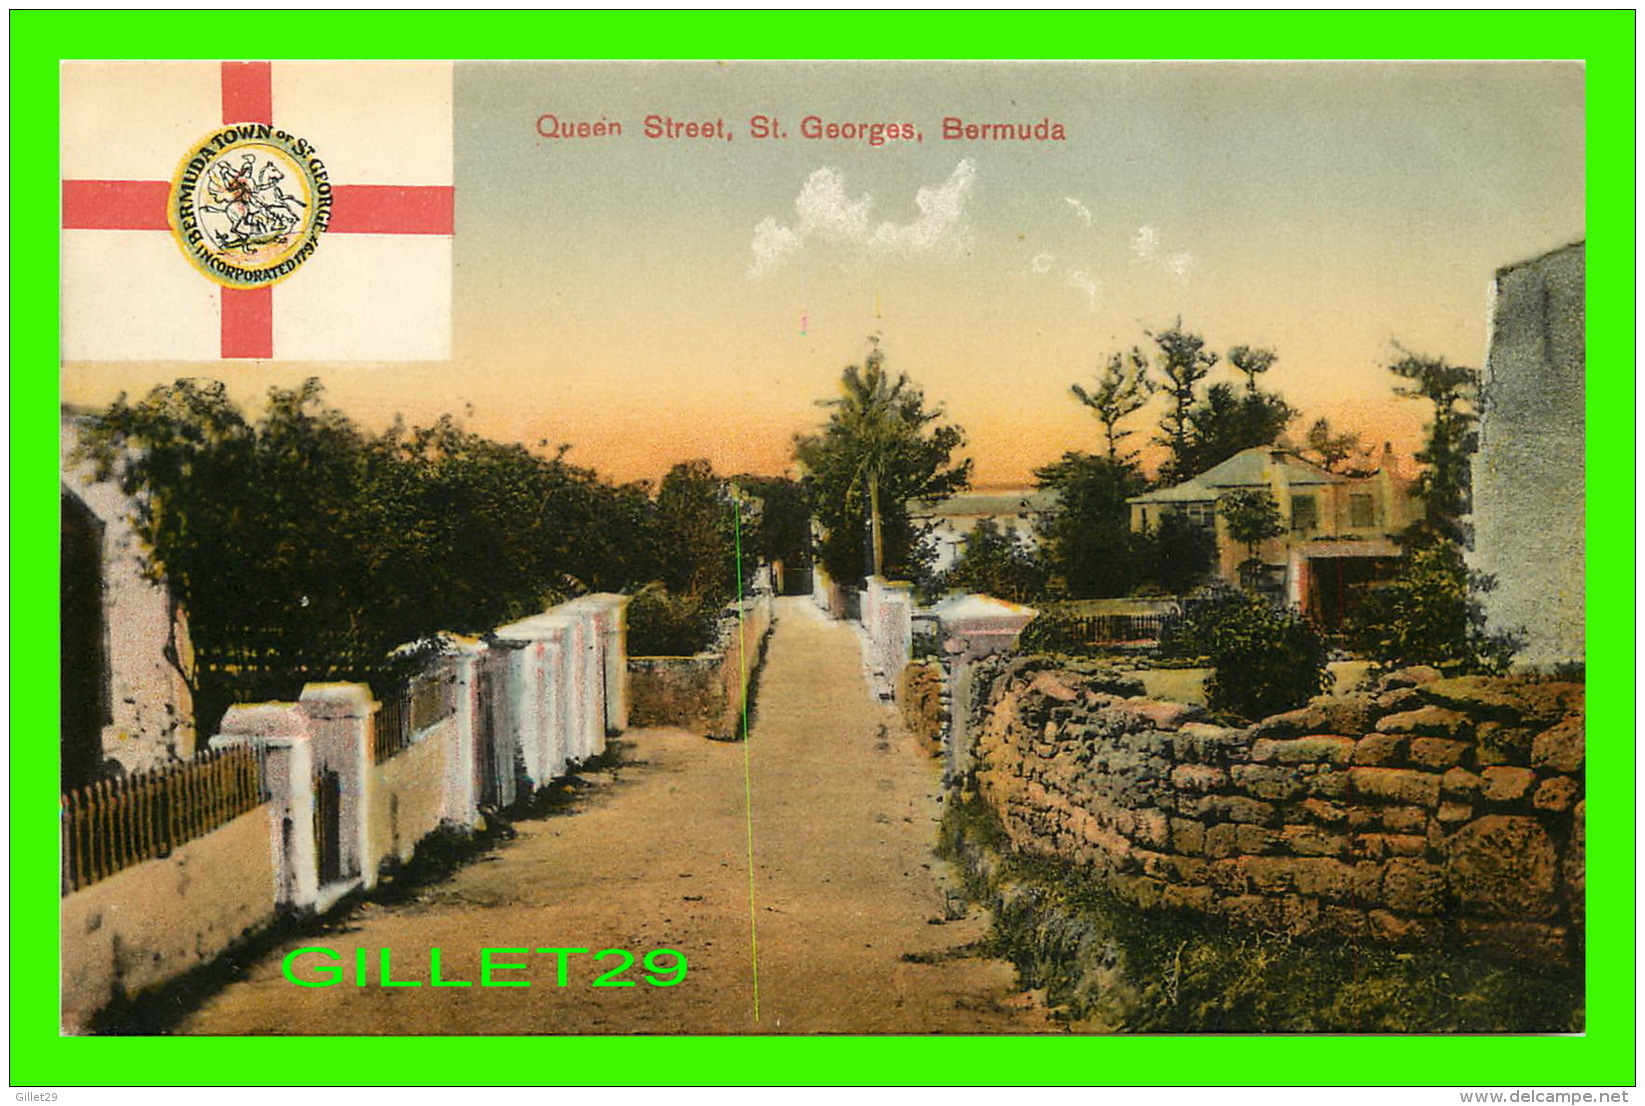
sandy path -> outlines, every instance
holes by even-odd
[[[1017,992],[1009,964],[952,953],[985,933],[982,917],[944,922],[943,866],[930,855],[939,803],[935,764],[919,754],[891,708],[871,702],[861,674],[857,641],[850,627],[825,621],[804,599],[781,600],[749,744],[715,743],[674,731],[637,731],[624,738],[624,764],[588,779],[566,813],[520,822],[516,838],[406,903],[362,905],[325,932],[287,943],[198,1009],[178,1030],[197,1034],[634,1033],[998,1033],[1047,1031],[1044,1013]],[[689,974],[677,987],[645,984],[639,965],[621,976],[638,986],[594,988],[594,977],[619,961],[569,956],[566,987],[557,987],[554,956],[516,953],[493,958],[529,965],[496,978],[532,981],[532,987],[430,987],[428,948],[441,948],[441,975],[448,980],[478,980],[481,948],[678,949],[689,958]],[[307,945],[333,949],[351,966],[357,949],[392,949],[393,979],[423,982],[421,987],[353,986],[352,967],[337,986],[304,989],[283,979],[279,965],[286,952]],[[749,810],[752,799],[753,889],[749,877]]]

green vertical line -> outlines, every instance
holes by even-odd
[[[753,995],[753,1020],[759,1022],[759,1003],[756,901],[750,763],[749,756],[748,671],[746,660],[743,577],[740,519],[740,490],[733,484],[733,517],[738,606],[738,629],[741,713],[749,896],[751,963]]]

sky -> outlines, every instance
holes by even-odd
[[[1180,320],[1220,353],[1239,343],[1271,347],[1280,358],[1263,382],[1303,411],[1297,433],[1316,417],[1411,453],[1424,421],[1420,404],[1394,398],[1387,366],[1403,348],[1478,367],[1487,345],[1487,288],[1496,269],[1583,238],[1583,71],[1576,63],[1266,64],[866,63],[459,63],[454,88],[453,358],[449,363],[201,365],[73,363],[64,366],[64,399],[93,405],[180,375],[220,375],[251,405],[269,385],[321,375],[331,400],[371,427],[458,412],[473,429],[506,440],[572,444],[571,459],[617,479],[657,478],[675,461],[706,456],[720,472],[783,472],[795,434],[820,425],[845,365],[859,363],[877,333],[890,368],[907,373],[966,435],[977,486],[1014,486],[1066,450],[1101,448],[1101,428],[1068,387],[1091,381],[1106,356]],[[944,140],[945,120],[1059,124],[1063,141]],[[805,117],[840,124],[905,123],[919,138],[872,145],[859,137],[805,137]],[[726,138],[646,138],[647,115],[723,125]],[[558,122],[620,122],[620,137],[545,138]],[[786,137],[754,138],[753,116],[774,118]],[[1133,417],[1138,442],[1153,431],[1157,405]]]

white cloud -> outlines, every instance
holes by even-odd
[[[925,254],[961,252],[970,242],[970,231],[964,217],[966,203],[977,174],[974,161],[963,159],[943,185],[918,188],[914,200],[919,215],[908,223],[872,222],[873,196],[866,194],[854,199],[847,193],[843,174],[831,167],[819,168],[808,178],[795,201],[797,220],[790,226],[768,217],[756,226],[752,243],[753,260],[748,275],[760,276],[803,247],[810,240],[863,249],[875,253]]]
[[[1094,311],[1100,288],[1099,282],[1086,270],[1070,270],[1067,276],[1067,284],[1082,291],[1086,295],[1089,309]]]
[[[1065,197],[1066,203],[1070,205],[1075,216],[1087,227],[1092,226],[1092,213],[1081,201],[1073,197]]]
[[[1132,250],[1141,260],[1150,261],[1157,255],[1159,247],[1159,233],[1156,227],[1149,225],[1144,225],[1138,229],[1132,243]]]
[[[1195,257],[1189,252],[1175,252],[1164,256],[1161,252],[1161,237],[1158,228],[1151,225],[1144,225],[1138,229],[1132,241],[1132,251],[1141,261],[1158,266],[1178,280],[1185,280],[1195,264]]]
[[[1041,252],[1031,259],[1030,263],[1032,272],[1042,274],[1049,272],[1055,259],[1050,252]]]

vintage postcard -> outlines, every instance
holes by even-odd
[[[1586,845],[1587,74],[1582,62],[82,61],[60,65],[61,1033],[70,1036],[1530,1034],[1588,1034]]]

